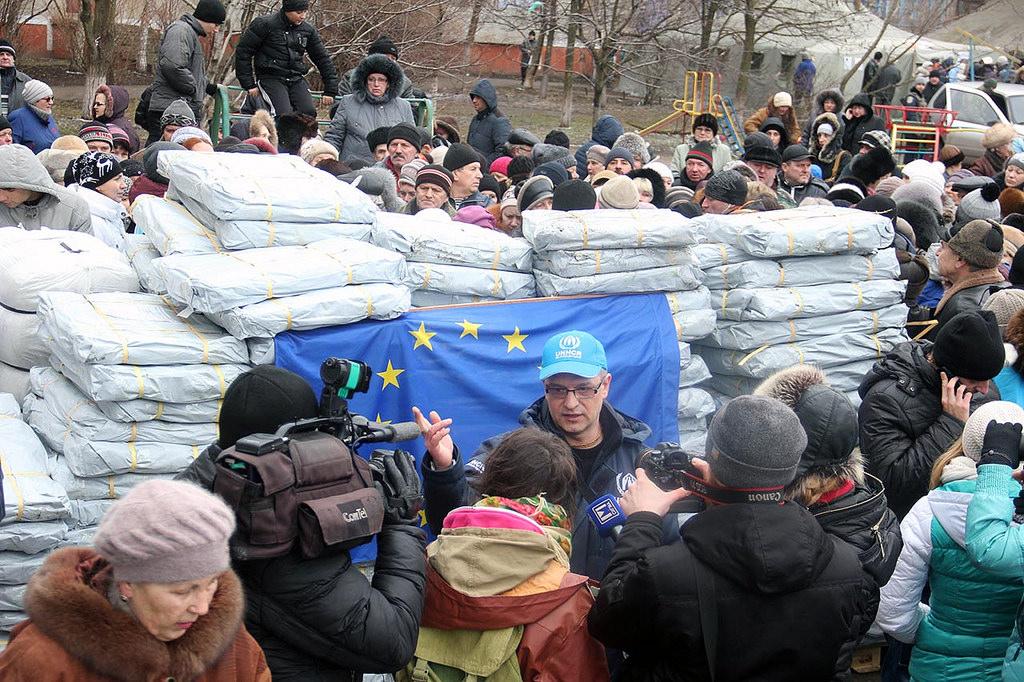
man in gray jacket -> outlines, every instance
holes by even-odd
[[[205,96],[215,94],[217,85],[207,82],[205,71],[205,54],[199,38],[214,35],[226,18],[226,11],[220,0],[200,0],[191,15],[184,15],[170,25],[165,33],[159,49],[156,73],[146,118],[149,135],[148,144],[161,138],[160,118],[167,106],[177,99],[183,99],[188,103],[198,121],[203,119],[203,103]]]
[[[21,94],[25,83],[31,80],[30,76],[17,69],[15,64],[16,56],[16,51],[13,45],[6,39],[0,39],[0,96],[0,115],[4,115],[21,107],[25,104]]]
[[[31,150],[21,145],[13,144],[0,147],[0,226],[20,226],[31,231],[43,227],[92,233],[92,224],[89,206],[84,200],[68,190],[55,184],[46,170]]]

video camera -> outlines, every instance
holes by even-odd
[[[385,426],[349,412],[348,401],[357,392],[367,392],[372,371],[366,363],[329,357],[322,363],[320,371],[323,385],[317,417],[281,425],[274,434],[258,433],[243,437],[217,456],[214,489],[234,511],[238,524],[230,543],[233,556],[241,560],[273,558],[289,553],[296,544],[307,559],[335,550],[347,549],[368,542],[382,527],[384,514],[383,501],[374,486],[375,468],[355,452],[360,444],[402,441],[420,437],[420,431],[414,421]],[[392,453],[375,453],[375,457],[388,456]]]
[[[660,488],[665,491],[685,488],[704,500],[724,504],[747,503],[770,503],[777,504],[783,501],[783,487],[742,489],[724,488],[712,485],[702,479],[699,472],[693,465],[693,460],[699,456],[686,451],[677,444],[664,442],[640,452],[637,459],[637,467],[644,469],[650,479]]]

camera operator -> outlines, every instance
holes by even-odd
[[[520,425],[538,428],[562,439],[570,446],[577,468],[578,491],[575,497],[576,516],[573,520],[571,571],[597,579],[601,576],[611,556],[615,540],[601,535],[587,517],[588,505],[604,493],[622,494],[633,481],[637,457],[645,449],[644,440],[652,434],[648,425],[615,409],[607,400],[612,379],[603,345],[588,332],[565,330],[547,339],[543,350],[540,376],[545,394],[519,414]],[[432,412],[429,421],[418,409],[414,409],[429,455],[422,460],[427,522],[436,533],[440,533],[443,519],[453,509],[473,502],[488,491],[479,490],[477,483],[483,476],[488,456],[509,433],[504,433],[486,440],[465,465],[449,434],[452,421]],[[670,520],[666,525],[670,534],[675,534],[675,523]]]
[[[384,525],[377,537],[377,557],[371,584],[352,562],[348,551],[342,550],[312,559],[304,558],[296,548],[283,557],[233,562],[246,592],[246,627],[263,649],[275,680],[317,681],[361,680],[362,672],[393,672],[405,665],[415,651],[425,587],[425,535],[418,525],[419,483],[411,456],[398,452],[383,474]],[[218,443],[211,445],[179,479],[192,480],[212,490],[217,456],[240,439],[255,433],[272,433],[283,424],[318,415],[317,401],[311,386],[299,375],[274,366],[259,366],[239,376],[225,392]]]
[[[663,491],[639,468],[636,482],[621,499],[621,508],[628,515],[589,619],[590,632],[607,646],[624,650],[628,655],[617,680],[823,680],[831,678],[842,644],[869,627],[861,622],[867,581],[855,551],[844,542],[825,533],[812,515],[798,503],[773,501],[714,504],[691,518],[681,529],[682,541],[662,546],[662,517],[675,501],[693,494],[686,490]],[[694,459],[690,468],[705,485],[733,493],[754,490],[775,501],[794,477],[808,439],[795,412],[773,397],[743,396],[728,402],[711,421],[705,460]]]

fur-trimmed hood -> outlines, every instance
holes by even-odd
[[[366,57],[358,64],[354,70],[352,81],[353,92],[365,100],[380,104],[389,102],[399,96],[404,78],[404,74],[399,64],[386,55],[374,54]],[[373,73],[380,73],[388,78],[388,87],[383,97],[378,99],[371,96],[366,88],[366,78]]]
[[[815,366],[799,364],[777,372],[763,381],[755,390],[754,394],[776,398],[790,407],[797,415],[807,435],[807,446],[798,465],[797,478],[811,474],[831,477],[850,478],[858,483],[863,483],[863,466],[860,454],[856,449],[858,440],[857,411],[847,397],[830,386],[824,373]]]
[[[824,123],[828,123],[833,127],[834,131],[833,137],[824,149],[826,155],[830,153],[832,157],[825,160],[832,161],[841,149],[841,145],[843,136],[843,125],[836,114],[829,112],[825,112],[820,114],[814,118],[810,131],[809,150],[816,157],[822,157],[823,148],[819,145],[817,137],[817,130]]]
[[[279,142],[276,124],[273,117],[270,112],[264,109],[259,109],[253,113],[248,126],[249,137],[257,137],[256,131],[260,127],[264,127],[270,132],[270,136],[269,140],[275,150],[279,147]]]
[[[230,570],[221,575],[219,585],[207,612],[180,638],[171,642],[162,642],[150,635],[131,613],[114,608],[108,597],[113,577],[110,565],[91,548],[78,547],[55,550],[31,579],[25,597],[25,608],[30,620],[18,627],[12,635],[11,646],[17,646],[19,637],[30,637],[33,628],[57,645],[86,671],[113,680],[134,681],[160,679],[193,680],[213,668],[234,643],[242,627],[244,599],[239,579]]]
[[[96,92],[104,94],[110,111],[103,116],[98,118],[101,122],[108,123],[116,119],[124,117],[130,103],[130,95],[127,89],[122,86],[102,84],[97,87]]]
[[[837,89],[824,89],[815,98],[814,118],[824,113],[824,101],[830,98],[836,102],[836,112],[842,112],[845,100],[841,92]]]

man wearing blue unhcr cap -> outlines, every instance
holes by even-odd
[[[635,480],[636,459],[651,431],[646,424],[615,409],[607,400],[611,378],[603,345],[588,332],[573,330],[556,334],[547,340],[543,350],[540,375],[545,394],[518,415],[521,426],[540,428],[563,439],[571,448],[578,467],[576,512],[573,524],[571,570],[598,579],[602,577],[614,546],[614,539],[601,537],[587,518],[586,510],[592,501],[604,494],[622,495]],[[430,456],[423,459],[424,495],[428,523],[435,532],[440,532],[443,519],[453,508],[476,501],[484,492],[472,488],[483,472],[489,454],[506,434],[501,434],[485,441],[465,465],[450,436],[451,419],[443,419],[432,411],[429,420],[417,408],[413,408]]]

